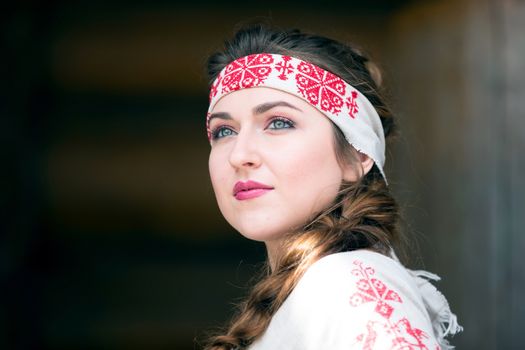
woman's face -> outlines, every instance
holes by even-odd
[[[334,146],[332,125],[327,117],[303,100],[286,92],[264,87],[237,90],[225,96],[214,106],[210,120],[210,128],[212,132],[212,145],[209,161],[209,168],[213,187],[220,210],[228,222],[245,237],[255,240],[268,242],[279,240],[286,233],[302,225],[333,202],[343,179],[355,182],[356,176],[352,166],[342,167],[337,161]]]

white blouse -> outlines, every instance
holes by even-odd
[[[386,349],[452,349],[444,337],[461,331],[461,327],[457,323],[455,315],[451,313],[446,299],[427,279],[440,279],[426,271],[410,271],[399,263],[395,255],[391,258],[375,252],[364,250],[358,250],[329,255],[314,263],[305,273],[289,296],[273,317],[265,333],[248,348],[253,350]]]

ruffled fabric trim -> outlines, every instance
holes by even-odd
[[[428,281],[439,281],[442,279],[437,275],[424,270],[412,270],[406,269],[415,280],[422,297],[426,309],[429,315],[435,336],[442,350],[450,350],[455,348],[449,342],[446,336],[452,336],[464,330],[463,327],[458,324],[457,317],[451,310],[448,302],[444,295],[432,284]],[[393,259],[400,262],[394,251],[391,249],[390,254]]]
[[[449,303],[442,293],[433,285],[429,282],[430,280],[439,281],[440,277],[427,271],[421,270],[413,270],[407,269],[414,278],[415,279],[422,296],[425,307],[429,314],[434,332],[440,346],[444,350],[454,349],[454,348],[445,337],[454,335],[462,331],[463,327],[458,324],[457,317],[450,309]]]

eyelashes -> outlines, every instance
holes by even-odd
[[[276,117],[271,120],[271,121],[268,126],[269,129],[275,129],[273,130],[292,128],[294,127],[294,123],[290,120],[286,118],[280,117]],[[269,126],[274,125],[274,128]]]
[[[234,132],[231,128],[223,126],[220,126],[212,131],[212,139],[217,139],[229,136],[233,134]]]
[[[295,123],[287,118],[278,116],[271,119],[265,129],[275,130],[290,129],[295,127]],[[234,135],[236,132],[232,127],[224,125],[219,126],[212,130],[211,135],[212,140],[215,140]]]

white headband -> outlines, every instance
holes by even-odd
[[[317,66],[293,57],[275,54],[262,53],[249,55],[238,59],[227,65],[220,73],[212,85],[210,93],[210,102],[206,124],[209,139],[211,135],[208,118],[216,103],[227,94],[242,89],[256,87],[269,87],[290,93],[306,101],[323,113],[341,129],[346,139],[356,150],[369,156],[375,163],[386,182],[386,178],[383,168],[385,161],[385,145],[384,132],[379,115],[369,100],[356,89],[337,76]]]

